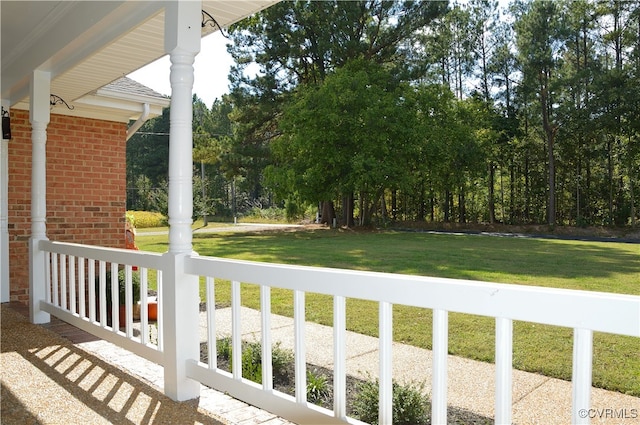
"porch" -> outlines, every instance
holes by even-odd
[[[260,423],[268,425],[279,425],[288,423],[274,415],[243,403],[219,392],[204,387],[199,400],[176,402],[162,394],[162,371],[160,367],[55,318],[49,323],[38,326],[28,322],[28,307],[18,302],[2,303],[2,363],[3,375],[1,405],[3,423],[66,423],[70,424],[83,423],[190,423],[197,424]]]
[[[288,318],[271,313],[241,307],[238,290],[231,307],[215,308],[215,281],[207,278],[208,296],[195,324],[198,341],[215,351],[216,345],[210,335],[230,335],[237,344],[248,339],[262,341],[267,348],[280,343],[296,352],[297,371],[306,370],[305,363],[326,367],[342,373],[334,376],[334,391],[338,391],[335,411],[318,409],[307,402],[306,393],[297,390],[300,400],[275,392],[270,380],[263,386],[247,381],[238,370],[227,374],[211,360],[192,365],[199,372],[187,371],[189,377],[208,384],[245,401],[293,418],[298,423],[326,423],[341,420],[354,423],[352,418],[337,418],[335,412],[345,406],[345,394],[338,393],[346,376],[379,377],[388,374],[400,382],[423,381],[433,402],[443,402],[444,412],[432,406],[432,415],[442,414],[441,422],[472,423],[535,423],[553,424],[578,423],[575,419],[592,419],[592,423],[633,423],[640,407],[638,398],[590,387],[590,365],[582,363],[585,372],[575,371],[576,366],[590,356],[591,346],[574,350],[574,383],[510,369],[510,364],[501,361],[500,366],[445,355],[438,358],[440,346],[433,352],[391,342],[388,333],[380,339],[348,332],[340,327],[341,306],[336,311],[338,329],[305,321],[304,307],[298,306],[298,318]],[[4,304],[2,314],[4,384],[12,378],[25,393],[3,395],[3,403],[18,402],[17,410],[3,406],[3,413],[33,411],[45,415],[41,400],[55,400],[60,397],[73,399],[53,404],[58,422],[60,403],[73,403],[69,411],[86,410],[89,415],[99,414],[109,421],[125,418],[133,423],[170,421],[172,412],[195,423],[286,423],[282,418],[201,385],[198,401],[175,403],[162,394],[167,371],[160,365],[145,359],[162,353],[149,353],[148,348],[158,349],[158,345],[145,343],[133,329],[141,330],[147,317],[135,323],[128,317],[121,330],[111,328],[97,309],[92,312],[87,307],[81,314],[79,304],[66,302],[79,299],[79,291],[71,297],[70,280],[78,288],[83,284],[77,270],[80,260],[70,260],[77,245],[46,242],[48,263],[59,265],[48,268],[47,299],[40,305],[59,316],[70,314],[72,322],[139,352],[141,356],[81,331],[55,318],[43,328],[29,324],[25,317],[15,318],[13,310],[28,316],[28,309],[20,304]],[[334,280],[368,278],[375,289],[376,278],[395,279],[389,275],[290,267],[238,262],[245,270],[258,269],[261,273],[251,273],[264,284],[271,268],[280,271],[279,287],[309,279],[291,279],[291,273],[315,272],[319,276],[334,272]],[[103,251],[93,272],[104,273],[103,260],[114,262],[116,254],[132,255],[136,264],[145,264],[148,253],[108,250],[83,246],[85,254]],[[637,315],[638,297],[613,296],[610,302],[618,306],[623,318],[626,311]],[[585,298],[601,298],[602,306],[608,304],[599,293],[593,297],[579,291],[567,291],[563,295],[574,295],[578,311]],[[582,393],[586,396],[588,418],[580,418],[574,398]],[[32,373],[22,371],[16,362],[35,370],[49,384],[31,383]],[[225,275],[225,260],[200,258],[204,261],[218,262],[215,274]],[[55,334],[49,343],[48,329],[68,338],[71,342],[62,342]],[[296,373],[296,386],[306,387],[303,373]],[[94,291],[89,305],[99,305],[100,291]],[[630,321],[628,326],[621,323],[597,326],[634,327],[638,322]],[[444,380],[444,391],[435,395],[434,387]],[[131,273],[150,274],[145,266]],[[340,292],[349,292],[350,285],[338,285]],[[268,310],[267,295],[263,289],[263,307]],[[37,408],[24,405],[31,397]],[[415,280],[411,277],[395,276],[401,280]],[[162,328],[162,310],[157,327]],[[270,375],[269,367],[264,363],[265,374]],[[502,386],[498,381],[501,376],[507,382]],[[509,351],[510,341],[502,341]],[[596,312],[599,301],[591,305]],[[462,283],[450,280],[450,286]],[[382,327],[388,321],[381,316]],[[99,370],[96,378],[90,370]],[[446,343],[447,336],[437,335]],[[553,306],[555,296],[547,301]],[[242,281],[252,281],[245,275]]]

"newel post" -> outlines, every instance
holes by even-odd
[[[192,123],[192,93],[194,78],[193,61],[200,49],[201,27],[201,1],[170,1],[165,10],[165,51],[169,53],[171,64],[170,80],[171,84],[170,132],[169,151],[169,197],[168,201],[169,249],[165,256],[167,267],[163,276],[163,310],[165,363],[164,368],[165,394],[175,400],[181,401],[200,397],[200,383],[186,377],[186,361],[199,360],[199,298],[198,277],[184,273],[184,259],[192,254],[192,237],[191,230],[193,206],[192,181],[192,152],[193,146]]]
[[[50,315],[40,309],[40,301],[46,300],[45,254],[39,248],[40,241],[48,239],[46,235],[46,151],[47,129],[50,119],[50,85],[51,77],[49,72],[35,70],[31,76],[30,93],[30,120],[32,133],[31,138],[32,144],[31,205],[31,236],[29,242],[29,285],[30,319],[32,323],[46,323],[50,321]]]

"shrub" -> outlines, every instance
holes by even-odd
[[[260,342],[252,342],[244,344],[242,355],[242,373],[243,377],[259,384],[262,383],[262,371],[261,346]]]
[[[328,384],[326,376],[321,374],[317,374],[311,371],[307,371],[307,398],[309,402],[315,403],[328,397],[331,393],[330,388]]]
[[[243,341],[242,346],[242,376],[245,378],[257,383],[262,383],[262,348],[260,342],[249,342]],[[283,376],[287,374],[288,367],[293,361],[293,353],[289,350],[281,348],[279,342],[272,347],[272,365],[274,378],[279,376]],[[222,359],[229,360],[231,369],[233,371],[232,358],[232,341],[231,337],[226,337],[217,341],[217,355]]]
[[[286,375],[289,365],[293,363],[294,359],[293,352],[289,350],[281,348],[279,341],[272,347],[272,361],[274,376],[282,376]]]
[[[256,207],[249,209],[244,215],[243,219],[247,221],[253,222],[264,223],[280,223],[287,222],[286,212],[285,209],[272,207],[264,209]]]
[[[429,423],[429,402],[422,394],[422,386],[410,385],[400,385],[393,381],[393,407],[392,420],[394,424],[409,425],[420,425]],[[373,425],[378,425],[379,395],[379,384],[378,380],[373,381],[369,380],[359,384],[353,404],[353,409],[357,418]]]
[[[119,305],[124,305],[126,297],[126,286],[125,288],[126,281],[125,270],[122,269],[118,271],[119,297]],[[140,300],[140,278],[139,273],[132,271],[132,301],[134,305]],[[106,273],[106,296],[107,306],[112,306],[111,285],[111,272],[109,269]],[[99,291],[99,278],[96,276],[96,290]]]
[[[217,341],[217,356],[225,360],[230,360],[231,358],[232,347],[231,342],[231,337],[226,337]]]
[[[159,212],[139,211],[127,211],[126,214],[127,219],[137,228],[141,228],[160,227],[168,225],[167,218]]]

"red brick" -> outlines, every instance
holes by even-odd
[[[126,124],[114,122],[52,115],[47,131],[47,234],[50,239],[103,246],[125,248],[124,232],[125,193]],[[30,207],[31,203],[31,130],[28,111],[12,110],[11,117],[13,138],[9,143],[9,219],[11,300],[28,302],[28,242],[31,231]]]

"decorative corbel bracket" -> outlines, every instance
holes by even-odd
[[[202,14],[202,21],[201,25],[203,29],[207,24],[209,24],[213,27],[218,29],[224,38],[230,39],[229,35],[228,35],[216,20],[213,16],[204,10],[201,10]]]
[[[69,110],[73,110],[75,106],[71,106],[63,99],[61,97],[54,94],[50,94],[50,104],[52,108],[57,105],[65,105]]]

